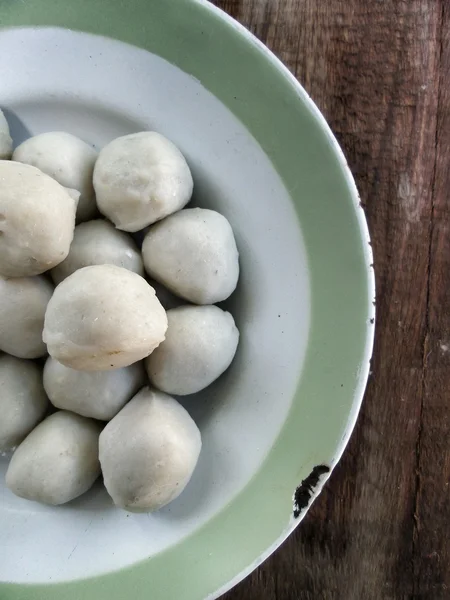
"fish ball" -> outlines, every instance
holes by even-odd
[[[98,443],[101,425],[93,420],[65,411],[59,411],[50,416],[37,426],[20,445],[13,455],[6,474],[6,485],[16,496],[52,505],[64,504],[85,493],[100,475],[100,466],[98,458]]]
[[[48,305],[45,317],[43,338],[48,347],[49,354],[64,365],[78,370],[95,371],[107,370],[127,366],[146,357],[164,340],[167,327],[166,313],[156,296],[153,288],[140,276],[123,268],[112,265],[97,265],[80,269],[65,279],[56,289]]]
[[[107,264],[117,265],[144,276],[142,257],[133,239],[125,233],[114,228],[112,224],[103,220],[93,220],[79,225],[75,228],[74,237],[67,258],[51,271],[51,275],[55,284],[58,284],[78,269],[88,266]]]
[[[40,134],[26,140],[15,149],[12,159],[16,161],[34,166],[54,179],[63,186],[79,192],[79,200],[76,214],[77,222],[86,221],[93,218],[98,212],[92,180],[94,167],[98,154],[94,148],[74,135],[64,132],[58,131]]]
[[[135,363],[127,367],[108,371],[89,372],[76,370],[66,367],[49,356],[45,364],[43,380],[45,389],[53,405],[61,409],[65,409],[87,417],[108,421],[113,418],[144,384],[145,380],[145,374],[142,362]]]
[[[152,226],[144,239],[142,250],[144,266],[149,275],[164,285],[174,293],[196,304],[213,304],[224,300],[229,297],[236,287],[239,275],[238,253],[232,229],[227,219],[219,213],[206,209],[194,208],[183,210]]]
[[[99,453],[105,485],[108,492],[117,506],[133,512],[150,512],[158,509],[175,499],[187,485],[195,469],[201,448],[201,436],[198,428],[188,413],[177,401],[163,393],[144,388],[107,424],[100,437]]]
[[[215,306],[181,306],[167,311],[168,327],[165,340],[145,361],[147,372],[152,383],[161,390],[170,394],[183,395],[195,393],[205,388],[220,376],[230,365],[234,357],[239,339],[239,333],[231,314]]]
[[[0,276],[0,349],[7,353],[21,358],[34,359],[45,355],[47,350],[42,338],[45,312],[53,292],[53,285],[43,276],[15,278],[5,278]]]
[[[34,362],[17,358],[7,355],[1,355],[0,360],[0,452],[11,450],[21,442],[44,417],[49,406],[49,402],[42,383],[42,371]]]
[[[16,162],[0,160],[0,275],[7,277],[18,277],[36,275],[52,268],[64,260],[68,254],[74,231],[76,202],[62,186],[50,177],[34,167]]]
[[[118,229],[131,232],[136,232],[174,212],[184,207],[190,200],[193,188],[193,182],[190,170],[184,157],[174,144],[157,132],[141,132],[117,138],[101,150],[94,170],[94,186],[100,211],[113,222]]]

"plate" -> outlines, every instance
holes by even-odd
[[[131,594],[138,600],[201,600],[217,598],[264,560],[298,524],[342,454],[356,420],[368,375],[374,328],[374,280],[368,231],[354,182],[340,148],[317,108],[283,65],[247,31],[212,5],[199,0],[135,0],[130,4],[117,0],[31,0],[0,4],[0,55],[9,59],[0,62],[0,104],[9,121],[15,143],[46,130],[66,130],[99,147],[119,135],[145,129],[158,130],[177,144],[188,159],[195,181],[194,204],[219,210],[232,222],[240,252],[241,282],[228,304],[241,330],[241,345],[233,366],[211,389],[182,401],[202,430],[204,446],[199,465],[186,491],[172,504],[153,515],[132,515],[115,509],[101,486],[66,507],[50,508],[16,498],[0,483],[0,597],[4,600],[121,600]],[[0,458],[0,476],[6,471],[6,457]]]

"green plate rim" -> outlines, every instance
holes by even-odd
[[[112,573],[68,582],[41,584],[0,584],[1,600],[121,600],[131,594],[138,600],[150,597],[154,600],[213,600],[237,583],[274,551],[306,514],[305,508],[296,519],[293,515],[293,493],[317,465],[335,466],[346,446],[358,414],[367,381],[374,338],[375,288],[369,232],[353,179],[341,149],[317,107],[282,63],[247,30],[206,0],[133,0],[132,4],[118,0],[28,0],[24,2],[8,1],[0,4],[0,28],[56,26],[107,36],[147,49],[196,77],[242,121],[268,155],[289,192],[302,226],[310,271],[312,307],[308,346],[303,369],[289,415],[275,443],[261,467],[244,489],[212,519],[174,546],[150,558]],[[329,473],[313,488],[310,504],[320,491]],[[302,178],[302,168],[309,176]],[[308,143],[297,143],[305,137]]]

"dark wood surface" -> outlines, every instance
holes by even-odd
[[[355,600],[420,599],[450,599],[450,127],[450,0],[216,0],[216,4],[254,32],[295,74],[324,113],[345,152],[356,179],[369,222],[375,257],[378,312],[373,370],[360,417],[345,455],[323,492],[294,534],[262,567],[224,597],[228,600],[283,600],[330,599]]]

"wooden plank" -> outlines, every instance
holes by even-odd
[[[449,312],[450,276],[448,248],[448,154],[449,142],[448,99],[448,11],[445,0],[386,0],[382,2],[360,0],[321,2],[314,0],[219,0],[215,3],[248,27],[282,59],[303,84],[324,113],[342,145],[357,182],[368,217],[375,254],[378,306],[377,335],[372,377],[358,424],[346,454],[325,490],[294,535],[258,571],[225,597],[229,600],[280,600],[315,599],[372,600],[406,598],[437,598],[449,584],[449,545],[443,533],[449,515],[447,505],[450,462],[448,450],[445,390],[449,388],[450,334]],[[435,511],[439,513],[439,531],[433,523]],[[447,33],[443,39],[443,17],[447,24]],[[438,97],[440,112],[437,134]]]
[[[435,142],[437,155],[434,176],[433,212],[431,225],[430,255],[427,285],[428,296],[427,311],[427,329],[424,347],[425,358],[423,383],[422,424],[419,441],[418,493],[415,512],[416,524],[414,543],[414,571],[415,593],[418,598],[446,599],[450,597],[450,545],[447,532],[450,521],[450,438],[449,433],[450,427],[450,252],[450,51],[450,4],[444,1],[442,17],[442,32],[440,50],[440,77],[438,99],[438,118]]]

